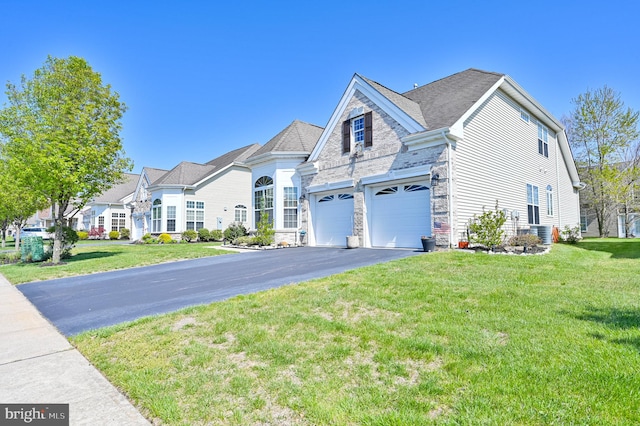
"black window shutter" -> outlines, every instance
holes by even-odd
[[[342,154],[350,152],[351,127],[351,123],[350,120],[347,120],[343,122],[342,129]]]
[[[365,133],[364,142],[364,146],[367,147],[371,147],[373,143],[372,132],[372,112],[367,112],[364,117]]]

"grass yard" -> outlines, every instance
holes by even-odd
[[[93,244],[85,243],[79,245],[73,249],[71,258],[62,260],[65,264],[51,267],[36,263],[21,263],[4,265],[0,266],[0,271],[12,284],[19,284],[33,281],[44,280],[91,273],[149,265],[176,260],[189,259],[231,253],[227,251],[219,250],[211,247],[220,245],[220,243],[174,244],[159,245],[155,244],[144,245],[132,244],[114,244],[107,241]]]
[[[577,246],[555,245],[549,255],[527,257],[448,252],[423,255],[364,268],[322,279],[156,317],[76,336],[71,341],[154,422],[172,425],[233,424],[322,425],[512,424],[525,425],[628,425],[640,422],[640,240],[586,240]]]

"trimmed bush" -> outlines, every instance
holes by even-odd
[[[210,231],[210,240],[213,241],[222,241],[224,237],[223,232],[222,230],[216,229]]]
[[[541,243],[541,239],[537,235],[529,234],[521,234],[523,235],[518,235],[511,237],[509,241],[509,245],[514,246],[518,246],[531,247]]]
[[[185,230],[181,235],[183,240],[188,241],[186,242],[196,241],[198,237],[198,233],[194,230]]]
[[[203,228],[198,231],[198,240],[204,242],[206,242],[210,240],[211,239],[209,230],[205,228]]]
[[[110,240],[116,240],[120,238],[120,233],[117,231],[110,231],[108,235]]]
[[[240,223],[232,223],[225,229],[224,234],[224,239],[228,241],[232,244],[236,244],[239,237],[246,236],[248,233],[247,229]]]
[[[128,239],[130,238],[130,230],[126,228],[122,228],[120,231],[120,238],[129,240]]]
[[[258,245],[258,243],[255,237],[253,237],[246,235],[248,236],[241,236],[236,239],[234,244],[241,245]]]
[[[77,233],[79,240],[87,240],[89,236],[89,233],[85,231],[77,231]]]
[[[155,240],[152,236],[151,234],[147,233],[143,235],[142,240],[143,242],[148,244],[153,242]]]
[[[174,242],[173,241],[172,237],[169,234],[163,233],[158,236],[158,242],[161,244],[168,244],[172,242]]]

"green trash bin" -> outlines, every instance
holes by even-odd
[[[21,238],[20,246],[21,252],[21,260],[22,262],[26,262],[28,257],[31,253],[31,245],[32,239],[35,237],[23,237],[25,238]]]
[[[23,238],[21,244],[21,260],[25,263],[28,259],[31,255],[31,261],[38,262],[43,261],[45,256],[44,251],[43,238],[41,237],[32,236]]]
[[[44,253],[43,238],[38,236],[39,237],[32,237],[33,239],[31,243],[31,248],[32,260],[35,262],[40,262],[44,260]]]

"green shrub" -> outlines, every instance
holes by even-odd
[[[173,242],[173,240],[172,238],[169,234],[163,233],[158,236],[158,242],[162,244],[168,244],[172,242]]]
[[[185,230],[181,235],[183,240],[188,241],[186,242],[196,241],[198,237],[198,233],[194,230]]]
[[[120,238],[120,233],[117,231],[110,231],[108,235],[110,240],[116,240]]]
[[[77,233],[79,240],[87,240],[89,236],[89,233],[85,231],[77,231]]]
[[[72,228],[67,226],[63,226],[62,229],[61,252],[61,259],[67,259],[71,257],[71,251],[79,239],[78,233]],[[53,242],[49,245],[48,250],[45,250],[45,260],[47,260],[51,257],[52,253],[51,253]],[[48,227],[47,232],[51,233],[55,233],[55,226],[53,226],[49,228]]]
[[[213,241],[222,241],[224,237],[223,232],[222,230],[216,229],[210,231],[210,240]]]
[[[475,215],[469,226],[470,236],[468,241],[475,243],[491,248],[502,245],[504,240],[505,232],[502,228],[507,219],[504,211],[499,209],[498,202],[496,200],[495,210],[484,211],[479,217]]]
[[[570,244],[575,244],[582,238],[580,234],[580,227],[579,225],[573,228],[572,228],[567,225],[566,224],[564,229],[561,233],[562,239],[566,242]]]
[[[151,234],[147,233],[143,235],[142,240],[145,243],[149,244],[155,242],[155,240],[152,236]]]
[[[198,240],[204,242],[206,242],[210,240],[210,232],[208,229],[204,228],[203,228],[198,231]]]
[[[531,234],[522,234],[511,237],[509,241],[509,245],[514,246],[518,246],[531,247],[541,243],[541,239],[537,235]]]
[[[236,239],[234,244],[241,245],[258,245],[258,242],[257,242],[255,237],[252,237],[247,235],[245,236],[241,236],[237,238]]]
[[[19,262],[21,258],[21,252],[19,251],[11,251],[13,252],[0,253],[0,264],[10,264]]]
[[[246,236],[248,233],[247,229],[240,223],[232,223],[225,229],[224,234],[224,239],[232,244],[236,244],[239,237]]]
[[[127,241],[130,237],[130,230],[126,228],[122,228],[120,231],[120,237],[123,239],[127,239]]]

